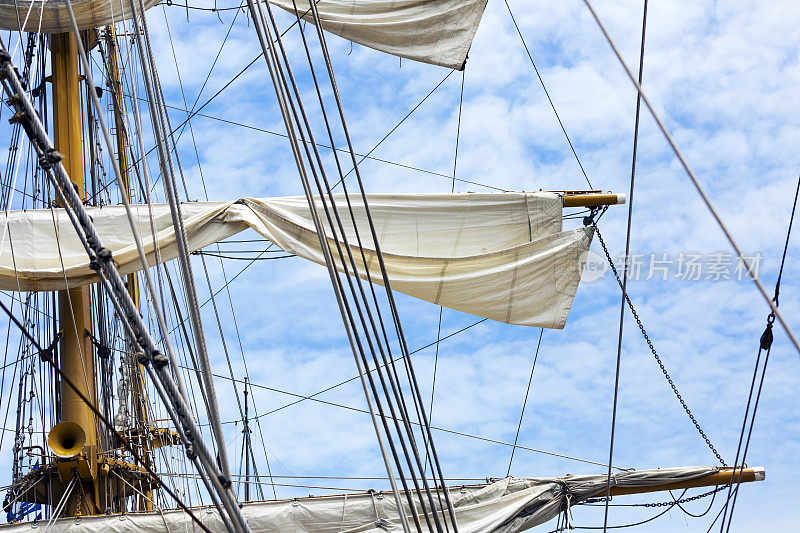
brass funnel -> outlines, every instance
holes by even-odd
[[[68,458],[73,457],[82,451],[86,442],[86,436],[85,432],[81,426],[74,422],[65,421],[58,424],[52,428],[48,435],[48,445],[55,455],[62,458]]]

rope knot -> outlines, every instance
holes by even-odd
[[[153,365],[156,370],[160,370],[169,364],[169,359],[163,354],[157,351],[154,351],[151,358]]]
[[[57,163],[63,160],[64,156],[59,152],[54,149],[51,149],[46,152],[42,153],[39,157],[39,165],[45,170],[52,168],[53,164]]]

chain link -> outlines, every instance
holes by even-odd
[[[666,368],[661,358],[657,352],[639,316],[626,292],[622,293],[634,318],[650,350],[677,399],[707,445],[721,464],[727,468],[727,464],[714,446],[687,405]],[[595,221],[590,220],[605,254],[607,260],[621,289],[622,289],[622,282],[615,265]],[[627,257],[625,261],[627,265]]]
[[[693,496],[679,499],[673,499],[668,501],[631,504],[625,504],[630,507],[636,507],[657,508],[678,505],[694,501],[707,497],[724,490],[728,488],[729,484],[725,484],[716,487],[710,491]],[[603,503],[608,499],[604,497],[599,498],[592,498],[579,503],[582,504],[590,504]]]
[[[726,489],[729,485],[721,485],[707,492],[694,496],[675,500],[660,502],[633,504],[633,506],[638,507],[654,508],[670,506],[682,504],[701,499]]]

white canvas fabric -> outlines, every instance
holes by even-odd
[[[72,32],[72,27],[67,10],[65,0],[0,0],[0,29],[16,31],[21,27],[24,31],[50,33]],[[129,19],[131,12],[131,0],[72,0],[71,5],[79,28],[84,29],[99,28]],[[159,0],[142,0],[145,10],[157,4]],[[139,7],[139,0],[132,0],[138,13]]]
[[[323,28],[332,33],[362,45],[401,57],[460,70],[463,66],[469,49],[486,6],[486,0],[321,0],[316,5]],[[293,13],[297,13],[307,21],[314,22],[308,0],[268,0],[273,4]]]
[[[555,518],[566,506],[603,494],[608,478],[604,475],[586,475],[558,478],[506,478],[489,484],[448,488],[454,506],[459,531],[463,533],[512,533],[526,530]],[[325,497],[316,497],[249,503],[243,505],[242,511],[253,533],[381,533],[402,531],[394,495],[387,493],[364,493]],[[193,523],[185,512],[177,510],[157,513],[83,517],[78,524],[74,518],[58,519],[47,529],[51,533],[136,532],[144,533],[194,531]],[[616,473],[612,478],[612,486],[641,487],[690,480],[717,472],[715,467],[686,467]],[[216,510],[211,508],[198,508],[194,511],[207,527],[215,532],[225,532],[224,527]],[[0,532],[19,533],[36,531],[29,522],[0,527]],[[402,500],[410,521],[410,509],[403,493]]]
[[[582,228],[562,231],[561,198],[553,193],[429,194],[367,195],[369,205],[392,289],[443,306],[506,323],[562,329],[566,321],[581,275],[580,257],[589,247],[592,229]],[[98,281],[65,210],[58,209],[0,212],[0,289],[24,291],[56,290]],[[247,198],[232,202],[182,203],[181,212],[191,252],[251,228],[287,252],[318,263],[325,264],[305,197]],[[104,246],[110,249],[121,273],[126,274],[142,269],[126,214],[122,206],[88,208]],[[382,276],[361,197],[350,197],[356,224],[352,221],[343,194],[334,196],[361,277],[380,283]],[[169,207],[164,204],[132,206],[150,267],[155,263],[154,249],[158,248],[162,262],[178,257]],[[329,243],[336,257],[336,243],[328,233]],[[354,228],[359,228],[361,248]]]
[[[486,0],[319,0],[316,5],[324,29],[356,43],[400,57],[461,70],[486,5]],[[64,0],[0,0],[0,29],[16,31],[20,29],[33,32],[59,33],[72,31]],[[80,29],[98,28],[130,18],[132,3],[128,0],[72,0],[72,7]],[[306,21],[314,22],[308,0],[296,0],[297,11]],[[293,0],[269,0],[272,4],[294,13],[296,8]],[[157,4],[159,0],[143,0],[145,10]],[[134,4],[138,11],[138,0],[134,0]]]

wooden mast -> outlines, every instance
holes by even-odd
[[[765,481],[765,471],[764,467],[742,468],[727,467],[709,475],[685,481],[647,486],[631,487],[611,486],[611,495],[615,496],[672,490],[679,490],[699,487],[716,486],[761,481]],[[605,496],[607,490],[603,488],[596,496]]]
[[[117,157],[121,181],[120,186],[122,194],[126,195],[129,201],[133,201],[128,160],[128,142],[122,98],[122,87],[119,64],[118,52],[114,27],[110,25],[106,28],[105,35],[106,49],[108,56],[108,75],[115,125],[115,136],[117,147]],[[144,431],[138,435],[137,441],[142,447],[142,458],[148,465],[152,465],[150,439],[152,432],[146,409],[147,401],[146,386],[144,380],[144,372],[141,366],[131,354],[131,365],[138,370],[137,375],[133,381],[134,403],[133,408],[137,422],[136,427]],[[132,273],[127,276],[128,291],[135,304],[137,309],[140,309],[140,290],[136,274]],[[147,489],[139,500],[141,507],[147,510],[153,510],[152,491]]]
[[[63,163],[81,198],[85,199],[85,191],[77,43],[72,33],[51,34],[53,117],[54,147],[64,156]],[[85,286],[59,291],[58,295],[60,324],[62,336],[60,343],[60,367],[67,377],[76,384],[83,394],[97,404],[95,377],[94,347],[91,341],[92,323],[90,308],[90,287]],[[66,516],[99,513],[100,488],[97,469],[98,435],[96,420],[89,408],[71,388],[62,382],[60,388],[60,419],[65,422],[73,422],[79,425],[85,434],[86,442],[84,449],[88,458],[88,476],[81,475],[81,490],[74,490],[65,509]]]

